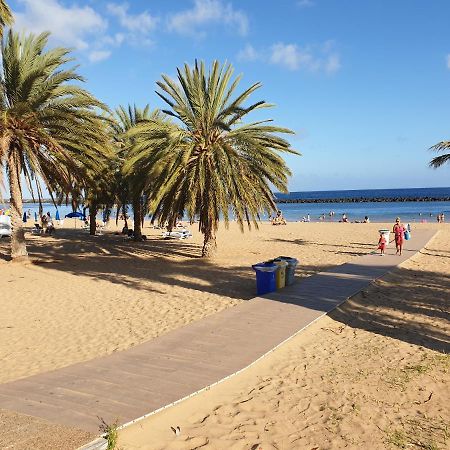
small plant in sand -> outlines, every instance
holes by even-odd
[[[117,419],[113,424],[107,424],[103,418],[99,418],[101,423],[100,422],[99,429],[102,434],[103,432],[103,436],[107,442],[107,446],[106,450],[113,450],[117,449],[118,433],[118,423]]]
[[[447,448],[448,441],[450,437],[449,427],[449,423],[441,417],[431,417],[425,416],[406,419],[402,421],[403,429],[386,430],[386,443],[399,448],[409,448],[416,449],[437,450]]]
[[[407,440],[405,434],[403,430],[392,430],[394,431],[388,433],[387,439],[387,443],[388,443],[395,446],[399,448],[406,448],[407,444]]]

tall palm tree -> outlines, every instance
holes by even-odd
[[[446,153],[446,154],[441,155],[434,158],[430,161],[429,165],[432,167],[437,168],[448,162],[450,162],[450,153]],[[441,152],[450,150],[450,141],[443,141],[431,147],[431,150],[438,152]]]
[[[112,127],[113,131],[113,138],[116,142],[119,159],[122,163],[120,170],[121,175],[117,189],[117,201],[124,206],[123,201],[124,197],[131,202],[133,210],[134,230],[134,240],[142,240],[142,224],[145,212],[146,206],[143,201],[144,187],[146,180],[145,176],[139,166],[134,165],[128,170],[124,169],[130,158],[136,141],[130,133],[133,128],[153,120],[159,116],[159,111],[150,111],[150,106],[146,105],[143,109],[129,105],[128,108],[120,106],[115,110],[115,115]]]
[[[245,222],[250,229],[252,223],[257,227],[262,211],[270,212],[276,209],[271,187],[286,193],[290,171],[278,152],[288,152],[297,154],[279,134],[293,131],[269,124],[272,120],[244,123],[245,117],[251,112],[272,106],[263,100],[244,107],[249,96],[260,87],[261,83],[255,83],[240,94],[235,93],[241,77],[239,76],[232,81],[233,69],[231,65],[220,65],[216,60],[207,74],[204,63],[196,62],[193,68],[185,65],[183,70],[178,69],[178,82],[166,76],[157,84],[164,93],[156,92],[172,109],[164,112],[178,120],[177,124],[170,122],[160,123],[152,122],[137,128],[134,132],[137,143],[133,157],[134,164],[149,168],[149,176],[153,178],[153,191],[151,195],[155,210],[155,216],[172,226],[181,215],[187,213],[192,224],[198,218],[200,231],[204,236],[202,255],[206,257],[212,256],[216,249],[216,233],[221,216],[227,227],[231,215],[239,224],[243,232]]]
[[[8,5],[5,0],[0,0],[0,39],[3,35],[3,29],[7,26],[13,25],[12,24],[14,20],[12,13]]]
[[[82,181],[90,167],[93,171],[97,167],[98,155],[103,152],[108,142],[104,118],[99,115],[99,110],[107,111],[107,107],[78,85],[70,84],[71,81],[84,81],[72,68],[68,68],[67,63],[71,61],[69,50],[62,48],[45,50],[49,34],[23,36],[10,31],[1,46],[2,62],[0,77],[0,165],[5,166],[9,183],[13,230],[11,241],[11,258],[27,257],[26,245],[22,221],[22,195],[21,176],[24,179],[30,191],[42,192],[42,183],[51,192],[57,189],[68,194],[71,192],[74,180]]]

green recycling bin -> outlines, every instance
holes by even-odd
[[[285,282],[286,286],[291,285],[294,283],[295,279],[295,270],[298,264],[298,260],[296,258],[290,257],[281,256],[276,259],[278,260],[285,261],[287,264],[285,278]]]

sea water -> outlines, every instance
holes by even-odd
[[[403,222],[416,222],[435,221],[438,214],[444,213],[447,221],[450,221],[450,201],[406,201],[404,202],[377,202],[319,203],[277,203],[278,208],[282,210],[284,218],[289,221],[300,221],[309,214],[312,221],[339,221],[344,213],[350,221],[363,221],[365,216],[368,216],[371,222],[393,222],[398,215]],[[380,198],[435,198],[450,197],[450,188],[418,188],[414,189],[390,189],[356,190],[293,192],[286,194],[275,194],[278,199],[301,199],[318,200],[322,199],[361,198],[369,199]],[[34,220],[34,212],[38,213],[39,208],[37,203],[24,203],[23,208],[25,212],[31,211],[31,220]],[[57,207],[50,203],[43,203],[43,213],[49,212],[54,219]],[[69,206],[61,204],[58,208],[61,219],[73,209]],[[7,205],[0,205],[0,209],[8,209]],[[334,216],[329,216],[331,211],[335,212]],[[111,213],[115,218],[115,210]],[[97,216],[101,218],[102,212]],[[265,220],[269,217],[261,217]]]
[[[380,201],[374,202],[348,202],[342,203],[338,202],[322,203],[278,203],[278,207],[282,210],[284,217],[289,221],[300,221],[309,214],[312,221],[324,220],[329,221],[339,221],[345,213],[349,221],[363,221],[366,216],[373,222],[393,222],[398,215],[403,222],[418,222],[435,221],[438,214],[444,213],[447,219],[450,220],[450,201],[408,201],[386,202]],[[327,199],[357,199],[361,198],[368,199],[397,198],[450,198],[450,187],[442,188],[381,189],[361,190],[320,191],[302,192],[292,192],[288,194],[276,194],[276,198],[293,200],[298,199],[316,200]],[[335,212],[334,216],[330,216],[330,212]]]

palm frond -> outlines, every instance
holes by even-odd
[[[450,153],[446,153],[448,154],[441,155],[434,158],[430,161],[429,166],[435,168],[441,167],[444,163],[450,162]],[[442,141],[430,148],[430,150],[437,152],[441,152],[445,151],[450,150],[450,141]]]

